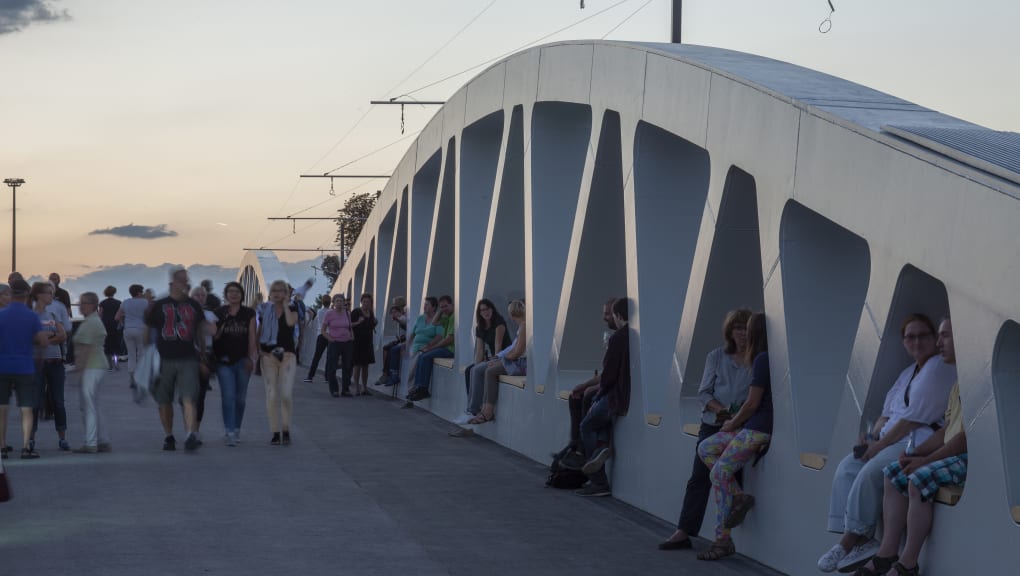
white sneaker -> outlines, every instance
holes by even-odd
[[[454,424],[463,425],[467,424],[474,417],[470,414],[465,413],[457,417],[453,422]]]
[[[838,563],[837,569],[841,572],[851,572],[863,565],[876,554],[880,547],[880,542],[873,538],[863,544],[853,547],[849,553]]]
[[[841,560],[842,560],[847,556],[848,552],[840,544],[836,544],[818,559],[817,565],[820,571],[828,573],[834,572],[837,568]]]

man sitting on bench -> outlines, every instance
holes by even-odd
[[[598,389],[591,407],[580,425],[580,435],[587,461],[581,470],[589,479],[588,483],[576,491],[580,496],[609,496],[611,492],[604,466],[607,460],[612,456],[611,435],[614,417],[626,415],[629,409],[630,393],[630,374],[628,314],[629,301],[625,298],[619,298],[612,304],[613,320],[617,329],[610,338],[604,358]]]
[[[884,530],[881,546],[871,561],[856,573],[865,576],[886,574],[893,569],[897,575],[915,576],[919,574],[918,561],[921,549],[931,530],[933,518],[933,499],[942,486],[962,487],[965,482],[967,473],[967,445],[963,422],[958,381],[951,391],[945,416],[946,426],[941,428],[909,454],[905,452],[897,460],[884,468],[885,481],[883,506]],[[948,315],[940,324],[938,332],[938,349],[946,364],[955,365],[955,351],[951,321]],[[901,555],[896,556],[904,528],[906,539]]]

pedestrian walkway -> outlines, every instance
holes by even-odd
[[[700,562],[691,551],[659,552],[655,544],[672,531],[669,525],[614,499],[590,499],[544,487],[545,467],[481,438],[448,438],[451,425],[421,410],[404,410],[388,397],[332,398],[320,376],[313,384],[299,382],[305,372],[298,370],[291,447],[270,446],[261,378],[252,380],[240,447],[224,446],[218,390],[209,393],[202,431],[205,443],[196,453],[184,452],[180,414],[175,422],[179,451],[165,453],[155,405],[133,405],[125,372],[110,373],[101,397],[113,439],[113,453],[84,455],[59,452],[52,421],[40,423],[38,438],[39,460],[21,461],[15,456],[6,461],[15,499],[0,505],[0,574],[156,575],[201,574],[251,576],[265,574],[438,575],[601,574],[770,575],[777,574],[741,556],[714,563]],[[82,441],[77,374],[68,374],[68,438],[73,447]],[[20,445],[19,416],[12,410],[8,428],[9,444]]]

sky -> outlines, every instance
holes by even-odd
[[[386,181],[336,181],[333,196],[327,179],[299,179],[300,174],[332,171],[389,174],[436,108],[407,107],[405,134],[401,134],[399,108],[370,106],[369,100],[411,94],[420,100],[444,100],[485,67],[418,90],[443,78],[543,40],[593,39],[669,42],[670,0],[586,0],[583,10],[578,0],[0,0],[0,178],[25,178],[17,193],[17,268],[28,276],[58,271],[68,278],[128,262],[153,266],[168,263],[238,266],[245,248],[327,249],[333,246],[336,225],[328,221],[270,222],[267,217],[329,217],[353,193],[381,190]],[[1020,131],[1014,56],[1020,43],[1010,26],[1020,18],[1020,5],[1003,1],[835,0],[831,31],[822,35],[817,28],[830,11],[826,0],[685,0],[682,41],[755,53],[831,73],[997,130]],[[0,270],[11,270],[11,192],[0,188]],[[280,252],[282,261],[307,260],[315,252]]]

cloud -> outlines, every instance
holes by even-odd
[[[167,224],[162,224],[155,226],[150,226],[136,225],[132,224],[103,229],[92,230],[89,235],[96,235],[105,234],[130,238],[152,239],[166,237],[174,237],[179,235],[176,231],[168,230]]]
[[[53,0],[0,0],[0,34],[4,34],[16,32],[34,23],[69,20],[70,16],[67,10],[58,10],[52,6]]]

